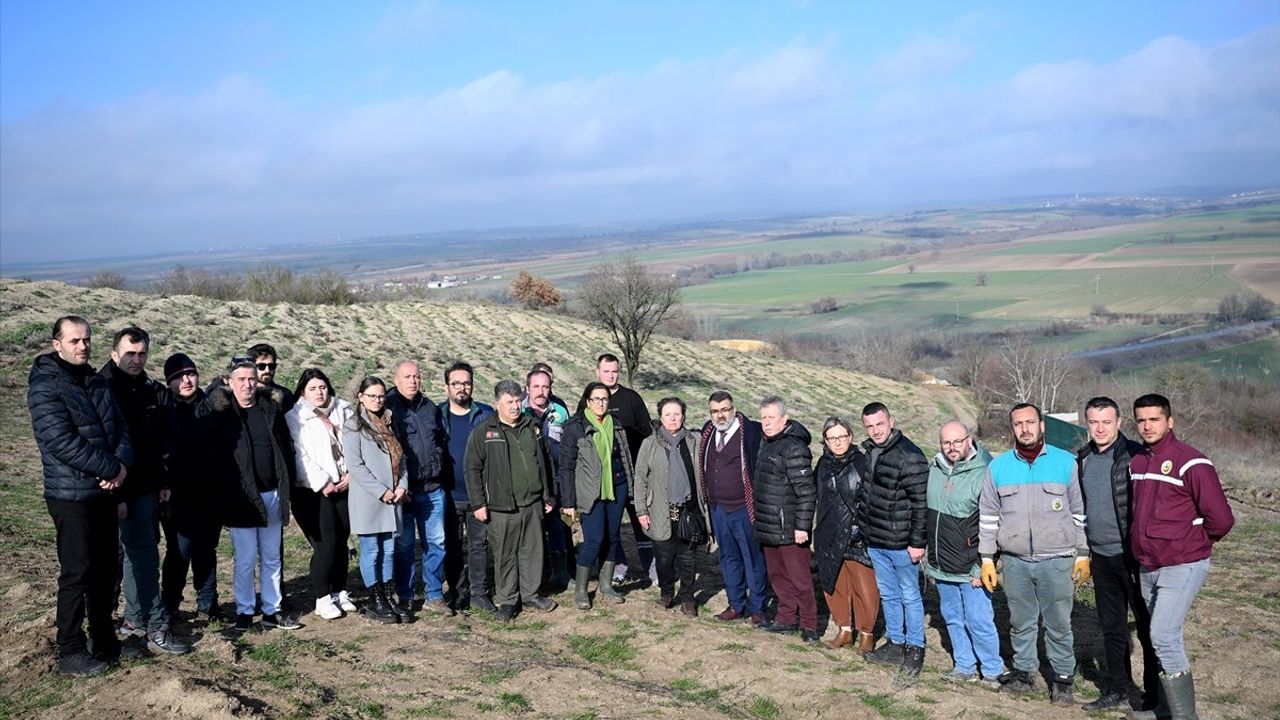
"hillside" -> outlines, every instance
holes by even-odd
[[[326,368],[346,397],[363,372],[385,374],[402,357],[421,357],[429,395],[441,396],[440,370],[455,357],[475,363],[478,397],[500,377],[520,377],[535,359],[555,366],[559,394],[570,400],[592,375],[593,357],[609,347],[602,333],[568,318],[479,305],[412,303],[334,308],[224,303],[193,297],[167,298],[41,282],[0,281],[0,543],[6,560],[0,570],[0,718],[70,718],[83,716],[221,718],[248,716],[362,718],[439,717],[622,718],[888,718],[902,720],[954,717],[1064,719],[1081,717],[1078,708],[1052,708],[1045,699],[1019,700],[944,683],[937,676],[950,668],[934,589],[926,591],[928,657],[924,676],[912,689],[894,690],[891,673],[845,651],[833,652],[710,619],[725,606],[714,559],[704,558],[698,570],[702,614],[694,620],[658,608],[655,589],[632,590],[627,603],[580,612],[563,606],[549,615],[524,615],[508,627],[483,614],[421,620],[409,626],[380,626],[356,616],[328,623],[304,615],[304,629],[234,636],[219,627],[181,621],[177,631],[196,642],[191,656],[131,661],[103,677],[72,681],[54,675],[53,608],[57,569],[51,523],[40,497],[40,471],[25,405],[26,378],[32,357],[48,348],[48,326],[54,317],[74,311],[95,323],[94,366],[106,360],[111,332],[132,321],[153,331],[152,369],[176,349],[192,354],[208,379],[230,355],[257,341],[270,341],[280,350],[285,383],[310,364]],[[1188,623],[1188,642],[1200,685],[1202,718],[1279,716],[1272,670],[1280,661],[1280,575],[1270,549],[1280,545],[1280,521],[1275,513],[1240,507],[1238,528],[1219,548],[1210,580]],[[765,392],[778,392],[792,401],[794,416],[815,431],[828,413],[850,415],[873,398],[897,410],[901,427],[924,447],[932,447],[938,424],[956,414],[970,416],[971,402],[953,389],[922,387],[662,337],[654,342],[637,386],[650,402],[668,391],[689,400],[692,420],[701,422],[712,386],[729,388],[745,411]],[[1096,696],[1102,645],[1088,588],[1080,593],[1073,618],[1081,675],[1076,684],[1081,702]],[[292,526],[286,536],[285,591],[296,600],[305,596],[306,545]],[[225,535],[219,565],[221,601],[230,601],[230,550]],[[997,620],[1007,629],[1003,593],[997,591]],[[828,624],[820,601],[820,626]]]

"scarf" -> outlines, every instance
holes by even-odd
[[[600,501],[612,501],[616,499],[613,488],[614,482],[612,460],[612,451],[615,440],[614,433],[614,424],[612,415],[606,413],[603,420],[597,420],[590,410],[583,413],[589,424],[596,429],[596,433],[592,436],[593,443],[601,464],[601,478]]]
[[[384,410],[382,417],[366,412],[366,416],[376,434],[374,439],[380,447],[390,455],[392,476],[391,487],[394,491],[398,486],[400,471],[400,466],[403,459],[403,450],[391,426],[391,410]]]
[[[330,397],[328,402],[325,406],[313,407],[312,410],[327,430],[331,453],[340,476],[346,472],[340,436],[340,429],[333,424],[330,414],[337,408],[336,398]]]
[[[1029,464],[1033,464],[1043,449],[1044,443],[1043,439],[1032,448],[1025,448],[1015,443],[1015,449],[1018,455]]]
[[[679,445],[686,440],[686,430],[682,427],[675,433],[670,433],[663,427],[659,427],[659,432],[668,445],[669,479],[669,501],[675,505],[682,505],[689,500],[691,493],[690,478]]]

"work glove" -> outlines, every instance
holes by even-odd
[[[1075,562],[1072,572],[1072,578],[1077,589],[1090,580],[1091,576],[1091,563],[1089,558],[1085,557],[1078,557]]]
[[[981,566],[981,582],[988,592],[993,592],[998,582],[998,575],[996,569],[994,559],[983,559]]]

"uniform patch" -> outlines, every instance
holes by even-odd
[[[487,430],[486,433],[486,440],[493,439],[497,439],[501,437],[500,431],[492,430]]]
[[[1052,500],[1051,506],[1054,511],[1059,511],[1063,509],[1063,502],[1060,498],[1056,498]]]
[[[1173,468],[1173,464],[1171,460],[1166,460],[1161,464],[1160,471],[1161,473],[1167,475],[1171,472]]]

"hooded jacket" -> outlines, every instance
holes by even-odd
[[[967,582],[971,578],[980,576],[980,560],[978,552],[979,500],[988,465],[992,459],[990,453],[975,441],[970,455],[951,464],[941,451],[930,462],[927,487],[927,503],[928,513],[925,573],[934,579],[950,582]]]
[[[120,494],[125,498],[132,498],[155,493],[170,486],[169,465],[174,446],[175,409],[173,396],[167,386],[152,379],[144,372],[135,377],[123,372],[112,359],[104,365],[99,374],[106,379],[127,426],[135,458]]]
[[[306,487],[317,493],[322,491],[329,482],[338,483],[342,474],[334,457],[330,437],[341,446],[344,425],[354,416],[353,405],[337,397],[331,399],[328,417],[336,432],[336,436],[332,435],[320,417],[314,412],[315,408],[304,398],[298,399],[293,408],[286,413],[285,418],[294,445],[297,483],[298,487]]]
[[[111,392],[108,381],[86,365],[82,371],[73,370],[52,352],[36,357],[30,372],[27,401],[34,435],[42,461],[45,498],[69,501],[92,500],[108,494],[99,487],[100,480],[117,477],[122,464],[129,467],[133,462],[133,451],[125,420]],[[127,476],[125,485],[132,479]]]
[[[219,496],[223,523],[228,527],[265,527],[268,523],[267,511],[255,482],[253,468],[253,452],[248,429],[240,415],[239,406],[231,390],[223,384],[210,392],[200,420],[205,462]],[[254,405],[246,411],[263,413],[270,432],[282,524],[288,525],[290,489],[294,484],[296,466],[291,438],[280,403],[285,397],[275,387],[259,386],[255,392]]]
[[[808,532],[812,529],[817,492],[812,470],[811,435],[804,425],[789,419],[786,426],[774,437],[765,436],[761,445],[753,478],[755,515],[754,535],[759,544],[772,546],[795,545],[795,531]]]
[[[864,441],[862,447],[868,458],[868,476],[864,502],[860,507],[859,524],[871,547],[890,549],[923,548],[926,542],[928,461],[922,451],[898,430],[894,428],[883,446],[878,446],[870,440]]]

